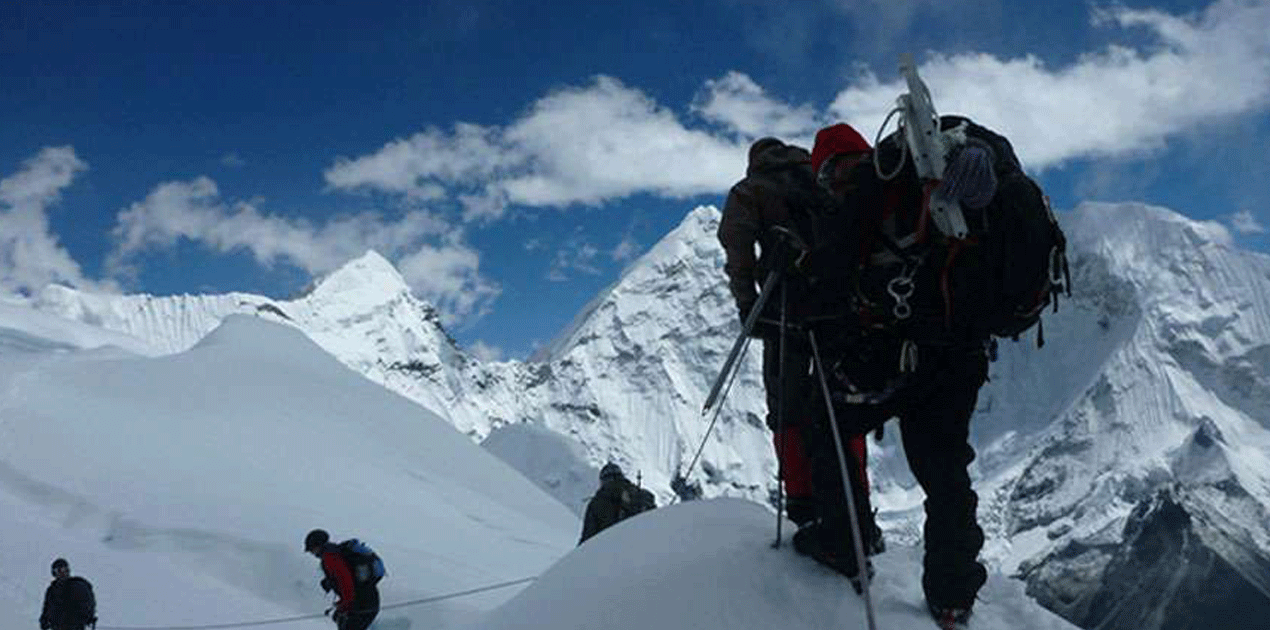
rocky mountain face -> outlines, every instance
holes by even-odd
[[[1075,293],[1044,319],[1046,346],[1037,349],[1033,331],[1002,345],[979,400],[972,437],[980,457],[974,465],[988,543],[984,557],[1008,571],[1017,571],[1038,599],[1086,628],[1164,628],[1207,610],[1180,603],[1196,595],[1175,583],[1222,577],[1235,585],[1211,595],[1232,606],[1269,593],[1267,508],[1270,504],[1270,258],[1233,248],[1224,229],[1142,204],[1085,204],[1062,219],[1069,241]],[[440,415],[477,441],[527,424],[553,435],[553,450],[574,457],[566,483],[536,465],[536,480],[577,511],[587,492],[577,469],[615,460],[667,502],[671,477],[683,472],[709,496],[732,495],[766,501],[774,490],[775,462],[765,426],[757,343],[750,348],[713,429],[700,407],[739,329],[721,270],[723,255],[714,238],[718,210],[699,207],[586,308],[541,360],[484,363],[457,347],[430,306],[412,296],[392,265],[372,251],[322,280],[305,296],[285,301],[244,294],[216,296],[94,296],[52,286],[36,298],[35,306],[51,313],[141,337],[163,353],[185,350],[229,313],[247,312],[295,325],[348,366]],[[917,542],[922,497],[908,472],[893,429],[871,447],[875,499],[889,538]],[[1173,532],[1190,546],[1151,543],[1160,531]],[[1176,570],[1143,571],[1153,553]],[[703,453],[694,470],[684,470],[700,445]],[[1141,584],[1130,590],[1124,580],[1137,575]]]

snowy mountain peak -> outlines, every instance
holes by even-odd
[[[665,315],[677,312],[689,317],[692,303],[688,301],[670,309],[659,308],[659,304],[669,307],[685,297],[701,295],[717,287],[720,281],[719,269],[722,264],[722,250],[718,247],[714,237],[721,215],[718,209],[712,206],[699,206],[689,213],[683,221],[628,267],[619,280],[588,303],[556,342],[537,357],[541,360],[563,357],[577,344],[602,336],[602,331],[596,329],[606,324],[622,329],[628,335],[628,317],[646,318],[650,311]],[[597,317],[597,313],[607,313],[616,317]]]
[[[410,292],[408,284],[394,265],[376,251],[369,250],[361,256],[351,260],[316,282],[308,297],[312,299],[321,300],[337,296],[342,299],[364,305],[385,303]]]
[[[1230,246],[1233,242],[1229,231],[1219,223],[1211,221],[1196,221],[1166,208],[1140,203],[1120,203],[1086,202],[1077,207],[1072,217],[1070,238],[1081,249],[1099,249],[1098,243],[1105,243],[1104,247],[1133,244],[1158,248],[1180,246],[1192,248],[1208,244]]]

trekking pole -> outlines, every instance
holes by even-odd
[[[702,416],[706,415],[717,403],[722,404],[718,397],[725,382],[735,366],[740,355],[742,348],[746,343],[773,288],[779,279],[780,273],[776,271],[770,271],[767,276],[755,303],[748,313],[741,332],[734,343],[725,363],[713,384],[703,407]]]
[[[869,630],[876,630],[876,622],[870,592],[870,579],[868,572],[856,502],[847,466],[845,453],[820,355],[813,330],[808,330],[808,336],[812,348],[815,365],[827,409],[846,497],[854,547],[862,589]]]
[[[717,421],[722,408],[722,404],[716,406],[713,416],[697,450],[687,468],[682,472],[677,472],[671,481],[671,486],[680,500],[690,500],[699,497],[690,494],[691,490],[688,484],[687,477],[691,472],[703,452],[708,439]],[[723,391],[723,399],[727,395],[739,370],[734,370]],[[750,338],[745,336],[740,353],[742,357],[749,346]]]
[[[777,449],[777,484],[778,492],[777,499],[776,536],[771,547],[778,550],[782,543],[782,532],[784,505],[784,491],[783,484],[785,439],[784,432],[785,391],[787,303],[787,283],[781,283],[781,304],[778,358],[778,382],[777,427],[776,439]]]

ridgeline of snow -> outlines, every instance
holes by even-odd
[[[989,534],[984,557],[1007,573],[1042,562],[1054,570],[1065,562],[1065,548],[1118,543],[1133,509],[1166,488],[1187,496],[1188,511],[1204,514],[1237,543],[1270,555],[1270,281],[1270,258],[1234,249],[1224,229],[1145,204],[1089,204],[1060,217],[1069,238],[1075,293],[1044,319],[1046,346],[1037,350],[1033,330],[1017,342],[1003,341],[972,425],[982,520]],[[543,426],[561,436],[555,447],[594,468],[615,460],[667,502],[669,480],[691,457],[709,425],[699,408],[738,330],[715,236],[717,209],[698,208],[586,307],[542,361],[482,363],[462,352],[439,326],[432,308],[412,297],[390,264],[372,252],[324,280],[309,295],[287,303],[255,297],[187,298],[107,298],[50,290],[37,306],[131,334],[163,348],[158,312],[186,322],[211,322],[213,309],[261,312],[297,326],[355,370],[428,408],[477,441],[513,424]],[[773,493],[775,469],[759,375],[758,343],[753,344],[692,478],[709,497],[725,495],[764,501]],[[893,426],[884,441],[871,447],[875,502],[890,541],[915,543],[920,537],[922,495],[910,477]],[[584,470],[549,470],[528,460],[545,434],[525,431],[498,447],[541,486],[578,512],[586,484]],[[1103,556],[1068,571],[1073,588],[1093,588],[1109,559]],[[196,325],[176,345],[194,343]],[[1265,571],[1245,567],[1254,578]]]
[[[574,550],[579,523],[565,508],[433,415],[350,372],[293,329],[254,317],[232,316],[188,351],[147,358],[106,346],[117,334],[86,339],[87,331],[31,311],[0,311],[0,331],[43,329],[57,334],[0,356],[0,551],[6,570],[0,578],[0,626],[17,628],[36,623],[52,557],[63,556],[95,586],[101,627],[181,627],[287,620],[282,628],[328,628],[315,560],[300,550],[303,533],[317,525],[370,542],[388,562],[379,628],[554,628],[558,630],[727,627],[738,630],[862,625],[864,607],[844,578],[794,553],[790,545],[771,549],[771,514],[761,505],[733,499],[676,505],[618,524]],[[895,547],[877,559],[879,575],[872,592],[883,628],[931,629],[917,583],[918,552]],[[975,620],[980,630],[1065,630],[1071,627],[1026,598],[1020,582],[993,575]],[[541,428],[517,426],[500,430],[489,438],[553,471],[576,462],[576,452]],[[533,585],[406,607],[395,605],[542,574]],[[63,333],[92,349],[76,350]],[[518,446],[546,443],[554,447],[516,450]]]
[[[26,332],[0,356],[0,553],[6,572],[0,584],[0,627],[15,628],[36,623],[51,559],[66,556],[75,571],[95,582],[102,626],[158,626],[225,623],[317,613],[324,608],[316,560],[302,551],[302,536],[313,527],[327,528],[337,538],[356,536],[370,543],[387,561],[390,576],[381,589],[386,604],[536,575],[574,546],[580,523],[566,508],[436,416],[352,372],[295,330],[254,317],[232,316],[188,351],[149,359],[108,347],[79,351],[57,334],[34,344]],[[501,591],[453,602],[383,613],[383,627],[436,627],[493,607],[515,592]],[[81,331],[30,310],[0,310],[0,339],[10,340],[13,331]],[[330,620],[312,620],[289,627],[325,628]],[[118,337],[103,333],[99,339],[77,341],[91,347]]]
[[[698,628],[817,630],[828,628],[867,628],[863,598],[856,595],[845,578],[794,552],[789,545],[772,549],[772,516],[759,505],[733,498],[679,504],[644,514],[605,530],[555,565],[511,601],[470,626],[470,630],[602,629],[627,630]],[[935,626],[926,610],[920,586],[920,553],[910,548],[898,548],[874,558],[877,574],[870,591],[878,627],[888,630],[932,630]],[[994,574],[982,592],[970,625],[977,630],[1071,630],[1075,627],[1027,599],[1020,582]]]

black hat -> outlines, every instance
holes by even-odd
[[[329,534],[325,530],[319,529],[314,529],[305,536],[304,547],[305,551],[309,551],[324,546],[329,542],[330,538]]]
[[[56,573],[59,568],[64,568],[69,569],[69,564],[67,560],[63,558],[57,558],[52,562],[51,567],[51,572]]]
[[[603,480],[613,478],[621,477],[624,473],[617,464],[610,462],[601,468],[600,473],[600,479]]]

